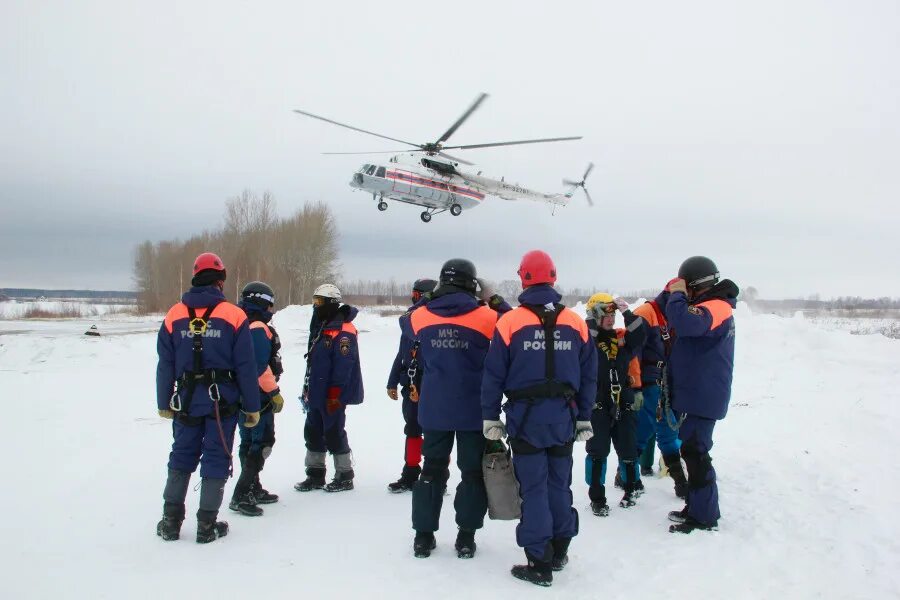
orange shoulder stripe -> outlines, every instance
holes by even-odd
[[[589,331],[586,322],[579,315],[569,308],[565,308],[560,314],[558,318],[557,324],[571,327],[578,332],[585,343],[589,340]]]
[[[447,324],[461,326],[478,332],[488,339],[492,337],[493,330],[497,322],[497,313],[486,306],[481,306],[466,314],[453,317],[443,317],[433,313],[424,306],[411,313],[411,322],[413,330],[416,335],[425,327]]]
[[[254,321],[250,323],[249,329],[257,329],[261,328],[265,330],[264,331],[268,339],[272,340],[272,334],[266,324],[261,321]]]
[[[502,316],[497,324],[497,330],[505,344],[509,345],[512,336],[526,326],[541,325],[539,318],[530,310],[520,306]],[[577,331],[583,342],[587,342],[589,338],[589,332],[586,322],[570,309],[566,308],[557,317],[557,326],[567,326]]]
[[[174,322],[181,319],[187,319],[189,316],[187,306],[180,302],[171,307],[166,316],[164,322],[166,329],[171,334],[173,330]]]
[[[216,306],[209,318],[214,317],[225,321],[231,325],[236,330],[247,320],[246,313],[237,306],[224,300]]]
[[[531,325],[536,325],[540,326],[540,321],[536,315],[528,309],[520,306],[508,312],[501,316],[496,325],[497,331],[506,345],[509,346],[512,336],[525,327]]]
[[[355,336],[358,336],[358,330],[353,324],[349,322],[346,322],[342,325],[341,332],[351,333]]]
[[[712,318],[711,330],[715,329],[731,317],[733,313],[733,309],[726,301],[719,299],[713,299],[695,305],[706,309],[710,314]]]
[[[648,326],[653,327],[658,327],[659,323],[656,312],[649,303],[642,304],[632,311],[635,315],[639,316],[645,320]]]

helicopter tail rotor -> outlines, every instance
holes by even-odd
[[[571,198],[577,188],[581,188],[584,193],[589,206],[594,207],[594,202],[586,186],[586,180],[594,168],[594,164],[592,162],[588,164],[581,181],[576,181],[568,179],[563,179],[563,184],[572,188],[566,195]]]

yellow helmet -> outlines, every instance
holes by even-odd
[[[589,317],[599,318],[605,315],[613,315],[616,309],[613,296],[607,293],[600,292],[592,295],[588,300],[586,304],[586,312]]]

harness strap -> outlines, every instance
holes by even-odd
[[[556,379],[555,364],[555,334],[558,317],[565,307],[560,304],[553,304],[553,310],[548,310],[548,305],[537,305],[523,304],[522,306],[533,313],[539,320],[543,328],[545,343],[545,377],[543,382],[538,384],[516,390],[510,390],[505,393],[510,402],[525,401],[527,405],[519,429],[524,431],[531,410],[536,403],[536,398],[561,397],[568,403],[575,392],[571,386]],[[576,426],[576,415],[574,408],[569,405],[572,416],[573,432]]]
[[[420,340],[415,340],[415,341],[410,351],[410,362],[407,371],[407,375],[409,379],[410,395],[410,399],[414,402],[418,402],[419,398],[419,391],[417,382],[418,366],[418,352],[420,345]]]
[[[192,370],[184,372],[178,381],[178,385],[170,403],[170,407],[174,412],[188,414],[198,380],[201,379],[210,385],[216,383],[217,370],[213,369],[204,371],[202,358],[203,348],[202,340],[208,326],[208,321],[218,303],[206,307],[202,316],[198,317],[194,307],[187,307],[189,319],[188,326],[192,339]],[[187,390],[185,397],[180,393],[186,386]]]
[[[656,314],[661,338],[663,342],[665,354],[666,358],[670,355],[672,344],[671,334],[668,323],[666,319],[655,300],[652,300],[648,302]]]
[[[306,367],[304,379],[303,391],[301,396],[301,400],[305,408],[309,401],[308,397],[311,365],[311,355],[317,344],[320,340],[325,330],[327,322],[323,322],[318,331],[314,339],[310,342],[308,352],[303,356],[306,361]]]

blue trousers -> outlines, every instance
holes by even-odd
[[[324,452],[329,451],[333,454],[345,454],[351,452],[345,427],[346,421],[346,406],[329,415],[326,409],[311,406],[307,412],[304,430],[304,436],[307,449],[312,452]]]
[[[402,413],[405,421],[404,434],[408,437],[419,437],[423,435],[423,431],[418,421],[418,402],[413,402],[410,398],[410,391],[409,387],[404,387],[401,392],[402,398]]]
[[[687,467],[689,488],[687,501],[688,515],[704,524],[714,524],[720,517],[716,476],[709,453],[713,445],[712,435],[716,420],[688,414],[681,426],[679,436],[682,441],[681,453]]]
[[[656,433],[656,442],[663,456],[678,454],[681,446],[681,441],[678,437],[678,431],[671,428],[665,420],[657,420],[656,416],[660,398],[660,389],[658,385],[646,385],[642,388],[643,398],[643,405],[638,414],[638,419],[636,433],[637,450],[639,457],[643,452],[649,440]]]
[[[261,414],[259,423],[253,428],[247,428],[241,419],[238,424],[240,437],[239,454],[242,460],[249,454],[257,454],[266,459],[275,441],[274,413],[269,410]]]
[[[548,543],[553,539],[573,538],[578,532],[578,514],[573,505],[573,495],[571,489],[573,463],[571,442],[565,445],[548,448],[538,448],[511,440],[510,444],[513,450],[513,466],[520,490],[522,516],[516,530],[517,543],[533,558],[540,559],[545,555]]]
[[[222,419],[221,423],[225,441],[223,446],[215,418],[211,416],[206,418],[199,424],[192,426],[182,424],[177,419],[173,421],[173,442],[168,463],[168,468],[193,474],[199,463],[201,478],[227,479],[231,469],[230,455],[233,445],[235,430],[239,417],[240,411],[233,415]]]

